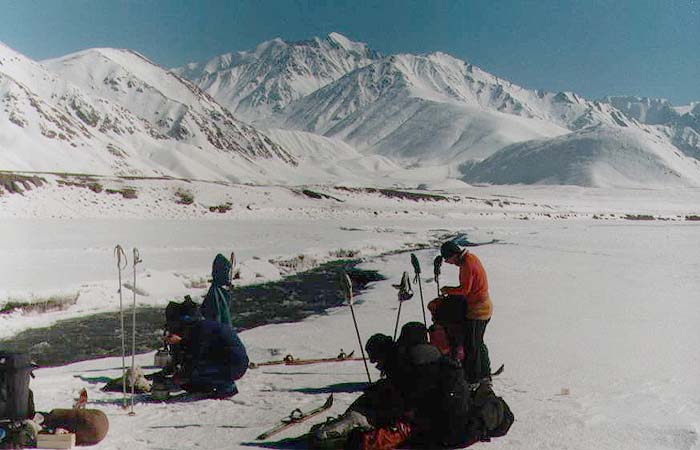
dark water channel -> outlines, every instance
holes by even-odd
[[[360,260],[343,260],[324,264],[314,269],[287,277],[281,281],[234,288],[231,309],[233,325],[238,329],[247,329],[266,324],[298,321],[312,314],[322,314],[326,309],[344,304],[345,299],[339,283],[340,272],[344,270],[349,274],[353,282],[353,291],[357,293],[366,288],[369,283],[385,279],[379,272],[355,269]],[[7,351],[29,352],[39,366],[52,366],[96,358],[121,355],[121,340],[119,312],[111,312],[60,321],[50,327],[26,330],[9,339],[0,341],[0,349]],[[165,321],[165,307],[137,307],[136,330],[136,352],[141,353],[156,349],[160,343]],[[132,324],[131,309],[125,312],[125,328],[127,335],[127,352],[130,353]]]

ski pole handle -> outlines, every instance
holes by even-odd
[[[423,295],[422,290],[422,285],[420,275],[421,271],[420,266],[418,259],[414,253],[411,253],[411,261],[414,268],[415,276],[414,283],[418,283],[421,302],[421,308],[424,324],[427,330],[427,321],[425,312],[425,308]]]
[[[434,265],[434,275],[436,279],[440,276],[441,270],[441,266],[443,262],[443,259],[441,255],[437,255],[439,256],[436,256],[433,263]]]
[[[437,255],[434,260],[433,265],[434,263],[434,275],[437,286],[438,297],[439,295],[440,297],[440,287],[439,278],[441,271],[441,266],[443,262],[443,259],[441,255]]]
[[[137,248],[133,248],[133,265],[135,266],[140,263],[143,262],[140,256],[139,252]]]
[[[354,304],[353,303],[352,284],[351,280],[349,276],[346,272],[342,272],[341,277],[341,285],[343,290],[350,305]]]
[[[126,268],[128,264],[128,262],[126,258],[126,254],[120,244],[115,247],[115,255],[117,259],[117,266],[120,271]]]
[[[414,253],[411,253],[411,262],[413,266],[416,276],[417,278],[419,274],[420,276],[421,270],[420,265],[418,259]]]

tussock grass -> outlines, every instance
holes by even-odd
[[[30,312],[43,313],[53,311],[62,311],[75,304],[79,297],[79,293],[73,294],[52,296],[45,298],[41,298],[29,300],[17,300],[9,299],[0,309],[0,314],[7,314],[18,311],[25,313]]]
[[[191,205],[194,201],[194,195],[189,191],[183,189],[179,189],[175,192],[175,196],[177,197],[176,203],[178,204],[187,205]]]
[[[9,193],[14,194],[21,194],[25,191],[30,190],[33,188],[42,186],[46,181],[45,179],[37,176],[30,176],[11,173],[0,173],[0,188]],[[2,195],[1,191],[0,195]]]

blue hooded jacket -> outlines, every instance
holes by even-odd
[[[249,360],[245,347],[235,331],[230,325],[222,324],[216,321],[206,319],[198,321],[191,329],[190,346],[192,354],[191,370],[189,382],[191,391],[213,391],[230,394],[237,392],[234,380],[240,379],[245,373],[249,364]]]
[[[225,288],[229,283],[229,277],[231,268],[231,264],[227,258],[218,253],[212,265],[212,283],[205,297],[200,310],[205,319],[214,320],[226,325],[231,325],[231,317],[229,308],[229,304],[231,300],[231,293]]]

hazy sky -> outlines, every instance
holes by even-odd
[[[403,52],[414,53],[445,52],[525,87],[552,91],[571,90],[592,99],[607,95],[636,95],[667,98],[677,105],[700,100],[700,0],[493,0],[437,1],[288,0],[284,1],[130,0],[0,0],[0,41],[31,58],[39,60],[59,56],[88,47],[113,47],[134,49],[163,66],[172,67],[193,61],[203,61],[222,53],[250,49],[260,42],[278,37],[288,40],[300,40],[337,31],[384,54]]]

